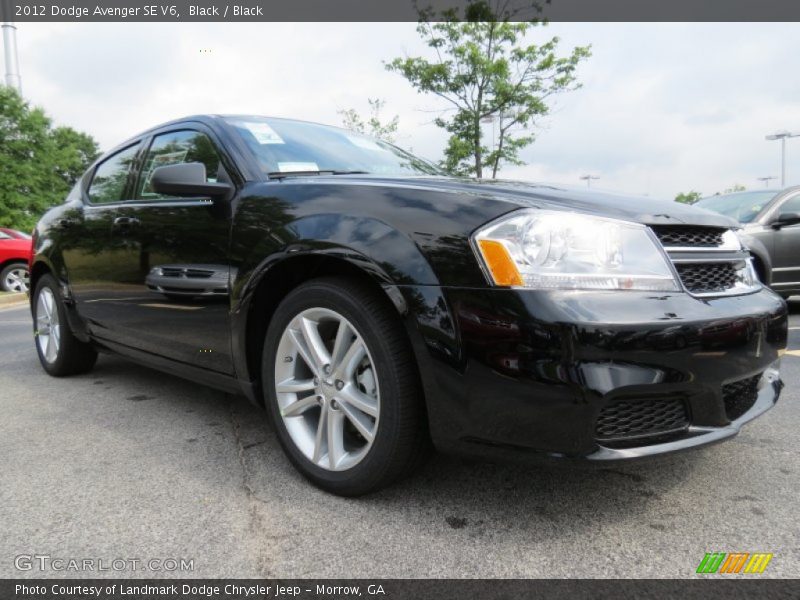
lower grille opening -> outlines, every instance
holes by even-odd
[[[689,417],[685,400],[682,396],[671,395],[660,397],[635,399],[629,398],[613,401],[601,410],[596,423],[596,440],[603,445],[615,448],[648,445],[670,441],[684,432],[689,427]]]
[[[675,265],[681,280],[688,291],[694,293],[715,293],[724,292],[734,287],[737,280],[737,263],[727,262],[720,263],[690,263],[686,264],[676,263]]]
[[[758,384],[761,378],[762,374],[758,375],[723,385],[722,389],[722,393],[725,406],[726,416],[732,421],[740,417],[748,411],[754,405],[758,395]]]

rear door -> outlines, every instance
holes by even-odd
[[[230,204],[227,200],[213,200],[207,197],[185,198],[158,195],[151,188],[152,171],[161,166],[189,162],[199,162],[205,164],[208,181],[230,181],[231,164],[209,130],[197,124],[155,134],[141,160],[141,168],[134,185],[132,200],[118,208],[114,215],[111,246],[126,246],[126,258],[116,271],[114,282],[126,290],[126,297],[115,306],[115,327],[123,334],[126,345],[154,354],[226,374],[233,373],[230,347],[229,306],[230,269],[229,263]]]
[[[774,232],[773,281],[773,287],[779,291],[800,289],[800,224],[795,224],[782,227]],[[800,214],[800,193],[785,200],[772,217],[773,220],[778,218],[781,214],[794,213]]]
[[[104,339],[118,339],[115,307],[130,294],[130,290],[120,283],[117,270],[126,263],[129,252],[128,239],[117,236],[112,239],[112,229],[120,206],[132,199],[133,179],[142,146],[141,141],[137,141],[112,154],[96,166],[85,186],[78,186],[74,192],[81,197],[83,203],[75,202],[76,209],[70,212],[57,224],[60,248],[69,279],[71,291],[76,301],[79,312],[88,322],[93,334]]]

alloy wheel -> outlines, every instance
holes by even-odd
[[[27,269],[23,267],[20,267],[9,270],[6,274],[4,282],[4,288],[13,292],[27,292],[29,288],[29,274]]]
[[[380,393],[375,365],[364,339],[347,319],[331,309],[310,308],[299,313],[290,322],[281,336],[275,361],[275,385],[279,411],[290,438],[307,459],[319,467],[331,471],[344,471],[358,464],[368,454],[377,433],[380,414]]]
[[[36,331],[37,343],[42,356],[47,363],[53,363],[57,359],[60,345],[60,338],[61,334],[58,310],[54,294],[49,287],[42,287],[36,302]]]

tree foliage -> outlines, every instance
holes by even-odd
[[[345,128],[375,137],[391,143],[395,141],[397,131],[399,123],[399,116],[395,115],[392,119],[386,122],[381,121],[381,112],[385,105],[385,100],[377,99],[367,99],[370,107],[369,117],[365,120],[355,109],[339,110],[338,114],[342,116],[342,123]]]
[[[473,0],[466,6],[464,19],[455,9],[436,15],[429,9],[421,11],[417,32],[431,50],[431,57],[414,57],[396,58],[386,65],[387,70],[401,74],[421,93],[433,94],[447,101],[449,109],[441,113],[434,122],[450,134],[442,165],[452,173],[482,177],[485,169],[490,170],[493,178],[504,163],[523,164],[518,153],[535,140],[530,128],[549,112],[548,102],[554,95],[579,88],[575,72],[579,63],[590,56],[590,47],[577,47],[564,57],[557,54],[559,39],[555,36],[541,43],[529,43],[528,34],[543,24],[535,20],[520,21],[507,0]],[[484,143],[481,120],[496,124],[496,145],[491,149]]]
[[[29,232],[43,212],[54,205],[61,202],[74,184],[98,154],[98,144],[88,135],[67,127],[55,127],[41,108],[29,106],[12,87],[0,86],[0,225]]]
[[[702,198],[702,193],[693,190],[688,192],[682,192],[676,195],[675,200],[677,202],[687,204],[693,204]]]
[[[741,184],[737,183],[732,186],[732,187],[725,189],[723,193],[726,194],[741,192],[746,191],[747,187]]]

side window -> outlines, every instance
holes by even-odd
[[[123,200],[123,196],[130,171],[139,149],[139,143],[119,152],[102,162],[96,169],[88,190],[88,194],[92,203],[108,203]]]
[[[141,176],[138,183],[137,198],[142,199],[155,199],[165,197],[152,191],[151,181],[153,172],[156,168],[179,163],[198,162],[205,164],[207,181],[216,183],[220,164],[219,156],[211,140],[204,134],[194,131],[188,131],[184,130],[160,135],[154,138],[144,163]]]
[[[791,198],[784,203],[779,210],[779,214],[794,213],[800,213],[800,194]]]

